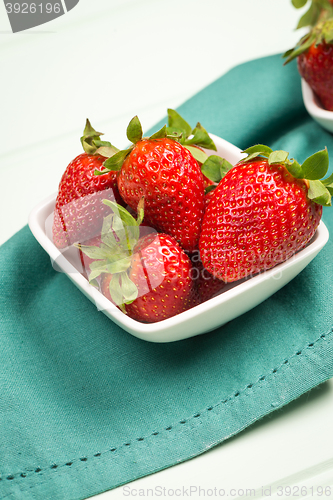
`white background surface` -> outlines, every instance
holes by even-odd
[[[283,52],[293,46],[303,33],[293,31],[300,14],[291,5],[290,0],[80,0],[79,4],[70,12],[54,21],[22,33],[12,34],[3,3],[0,3],[1,118],[0,123],[0,245],[26,224],[30,210],[40,201],[56,190],[61,176],[70,160],[81,152],[79,139],[87,116],[95,128],[106,133],[105,139],[120,147],[127,145],[125,130],[130,119],[137,113],[146,130],[165,115],[167,107],[174,108],[237,64],[262,56]],[[98,497],[102,500],[139,496],[139,489],[161,487],[175,491],[175,497],[184,488],[191,486],[204,489],[224,488],[230,497],[237,498],[230,489],[258,488],[259,499],[262,486],[287,479],[285,484],[308,485],[309,498],[317,498],[310,492],[311,485],[333,484],[333,385],[331,381],[222,445],[195,459],[130,484],[126,490],[119,488]],[[203,498],[203,491],[195,493],[192,489],[191,498]]]

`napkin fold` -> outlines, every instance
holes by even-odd
[[[133,337],[111,321],[81,294],[64,274],[54,271],[48,257],[26,226],[0,248],[0,500],[78,500],[112,488],[194,457],[237,433],[265,415],[285,405],[305,392],[333,376],[333,250],[331,240],[308,267],[288,285],[253,310],[211,333],[171,344],[152,344]],[[333,137],[322,129],[307,115],[301,97],[300,80],[294,63],[283,68],[280,54],[246,63],[233,69],[182,105],[178,110],[191,124],[199,120],[207,129],[242,148],[263,142],[275,149],[284,149],[301,162],[314,152],[327,146],[332,159]],[[323,219],[333,235],[333,211],[325,208]]]

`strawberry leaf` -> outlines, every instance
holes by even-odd
[[[282,58],[287,58],[293,53],[294,49],[294,48],[287,50],[282,56]]]
[[[326,174],[328,170],[329,164],[329,158],[327,149],[325,149],[313,154],[304,161],[301,167],[304,175],[304,178],[310,180],[317,180],[323,178]]]
[[[307,1],[308,0],[292,0],[292,3],[294,7],[298,9],[301,8],[306,5]]]
[[[306,36],[305,39],[302,39],[300,44],[293,49],[286,51],[282,58],[286,58],[284,65],[288,64],[290,61],[297,57],[302,53],[309,49],[311,45],[312,45],[316,38],[315,36]]]
[[[171,127],[167,127],[166,129],[167,137],[175,140],[182,144],[183,144],[186,138],[185,135],[185,131],[177,128]]]
[[[137,142],[142,139],[143,132],[142,131],[142,127],[139,119],[138,116],[134,116],[130,122],[127,128],[127,137],[129,141],[135,144]]]
[[[206,161],[208,157],[206,153],[200,149],[194,146],[190,146],[184,145],[185,148],[189,150],[192,155],[198,162],[202,164]]]
[[[212,184],[214,185],[210,185],[205,188],[205,195],[208,194],[208,193],[216,188],[216,185]]]
[[[303,179],[304,178],[304,174],[301,165],[294,159],[287,161],[285,165],[290,174],[294,177],[299,179]]]
[[[137,220],[123,207],[112,201],[106,199],[102,201],[106,205],[110,207],[113,212],[113,216],[111,224],[111,230],[115,232],[119,240],[119,244],[121,244],[125,251],[130,255],[133,253],[133,250],[139,238],[140,233],[139,226],[142,221],[143,215],[143,206],[138,207],[140,212]]]
[[[165,138],[167,135],[167,129],[165,124],[162,128],[151,136],[150,135],[150,139],[156,139]]]
[[[90,122],[87,118],[85,128],[83,132],[83,136],[80,139],[83,148],[86,153],[91,154],[95,154],[96,150],[99,146],[96,146],[95,142],[93,141],[98,141],[100,140],[100,136],[104,134],[98,132],[92,127]]]
[[[103,243],[107,245],[110,249],[114,249],[118,247],[119,247],[119,242],[115,237],[112,228],[111,229],[112,225],[113,214],[111,214],[104,218],[103,223],[101,234],[101,239]]]
[[[298,29],[309,26],[314,26],[317,22],[318,21],[321,10],[320,6],[313,2],[312,2],[310,7],[308,11],[301,17],[299,21],[296,29]]]
[[[227,172],[234,167],[228,161],[223,158],[216,155],[210,155],[204,163],[201,168],[202,174],[212,181],[218,183],[225,176]]]
[[[183,132],[183,137],[186,138],[191,135],[192,131],[192,129],[190,125],[182,118],[178,112],[174,110],[169,108],[167,111],[168,115],[168,127],[180,130]]]
[[[322,180],[322,183],[327,187],[329,187],[332,183],[333,185],[333,173],[327,178]]]
[[[105,205],[109,206],[115,215],[119,218],[127,225],[132,226],[136,226],[138,225],[136,219],[123,207],[115,202],[112,201],[107,199],[103,199],[105,200],[102,200]]]
[[[121,288],[121,279],[120,275],[115,274],[117,275],[113,275],[110,281],[109,285],[109,289],[110,295],[114,303],[117,305],[123,304],[123,298]]]
[[[112,229],[115,233],[118,239],[119,239],[119,243],[127,253],[129,255],[131,255],[136,244],[139,238],[139,227],[136,225],[128,225],[118,216],[114,214],[112,225]]]
[[[74,246],[78,248],[86,255],[90,258],[96,260],[103,260],[107,258],[110,251],[110,249],[105,249],[105,247],[89,246],[90,245],[75,244]]]
[[[289,153],[285,151],[281,150],[276,150],[278,151],[274,151],[269,155],[268,159],[268,163],[271,165],[272,164],[282,164],[287,160]]]
[[[101,265],[99,266],[92,265],[99,262],[97,261],[93,262],[90,266],[92,270],[89,276],[89,281],[95,279],[103,273],[118,274],[125,271],[130,267],[131,261],[131,257],[124,257],[126,258],[118,259],[113,262],[105,262],[101,261]]]
[[[324,206],[331,206],[331,195],[328,189],[324,186],[322,182],[318,180],[310,180],[309,183],[309,187],[308,192],[307,194],[308,198],[317,203]]]
[[[267,146],[260,144],[258,144],[250,147],[243,151],[242,152],[242,153],[246,153],[248,156],[244,159],[241,161],[245,162],[250,161],[253,159],[258,156],[263,156],[267,158],[269,157],[269,156],[273,151],[272,149]]]
[[[199,123],[197,123],[196,127],[192,130],[193,137],[184,141],[184,145],[191,145],[196,144],[194,145],[200,146],[204,148],[214,150],[216,151],[217,149],[213,141],[204,127]]]
[[[105,171],[118,171],[120,170],[125,159],[132,149],[132,146],[131,148],[124,150],[119,151],[115,154],[106,160],[103,164],[104,170],[100,172],[97,170],[94,171],[95,175],[101,175],[105,173],[107,172]]]
[[[108,141],[102,141],[99,139],[94,139],[94,144],[97,148],[104,147],[112,147],[111,143]]]
[[[119,149],[113,146],[109,143],[111,145],[107,146],[106,145],[100,146],[98,146],[98,149],[97,149],[95,154],[98,154],[107,158],[109,158],[119,152]],[[102,143],[104,141],[99,141],[99,143]],[[93,142],[96,144],[96,141]]]
[[[128,304],[132,303],[137,297],[138,295],[138,289],[137,287],[128,276],[127,272],[122,272],[120,276],[121,278],[121,284],[120,286],[122,294],[123,299],[123,303]]]

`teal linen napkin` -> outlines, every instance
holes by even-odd
[[[75,287],[65,275],[54,271],[48,256],[25,227],[0,248],[1,296],[0,309],[0,499],[31,500],[77,500],[117,486],[194,457],[242,430],[258,419],[291,401],[310,389],[333,376],[333,258],[332,240],[308,267],[287,286],[253,310],[213,332],[176,343],[164,344],[147,343],[128,334],[99,312]],[[280,56],[272,56],[238,66],[200,92],[178,109],[191,124],[200,120],[208,130],[244,148],[257,142],[266,143],[274,148],[287,150],[300,161],[317,150],[327,146],[333,159],[333,137],[322,129],[307,115],[301,97],[300,80],[294,63],[284,68]],[[333,235],[333,209],[324,211],[324,220]]]

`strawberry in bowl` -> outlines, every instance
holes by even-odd
[[[93,129],[88,119],[81,140],[84,152],[70,162],[60,180],[54,213],[53,232],[53,240],[58,249],[63,249],[79,241],[84,241],[97,235],[101,227],[103,219],[109,212],[109,208],[101,202],[106,198],[122,203],[117,186],[116,172],[110,171],[104,173],[99,177],[95,175],[96,170],[100,172],[106,159],[118,151],[108,142],[99,140],[102,134]]]
[[[315,26],[303,37],[295,48],[288,51],[283,55],[286,59],[285,64],[296,58],[299,72],[301,76],[308,84],[320,101],[323,108],[329,111],[333,111],[333,18],[320,22]]]
[[[329,160],[327,150],[319,151],[304,161],[301,166],[295,159],[288,159],[288,153],[284,151],[272,151],[268,146],[257,145],[244,150],[248,156],[227,172],[215,190],[212,198],[207,207],[203,222],[199,245],[201,259],[206,269],[213,275],[226,282],[233,282],[270,269],[285,261],[307,245],[312,238],[319,224],[322,213],[322,206],[330,206],[333,189],[333,176],[321,181],[327,172]]]
[[[188,139],[188,133],[182,134],[182,130],[175,127],[164,127],[150,137],[143,137],[142,128],[139,120],[136,115],[131,121],[127,129],[127,137],[132,144],[130,147],[117,153],[104,162],[103,168],[97,175],[103,175],[107,172],[119,171],[117,178],[117,187],[122,198],[135,212],[141,197],[145,197],[145,220],[159,231],[169,234],[175,238],[184,250],[191,252],[197,248],[205,206],[205,178],[201,171],[200,164],[196,157],[205,160],[207,155],[195,145],[204,143],[206,148],[215,148],[214,143],[203,128],[198,126],[193,131],[193,139]]]
[[[96,279],[100,277],[100,288],[103,295],[130,317],[138,321],[147,323],[158,322],[174,316],[188,309],[190,305],[194,291],[191,275],[192,264],[189,258],[173,237],[168,234],[154,232],[141,237],[139,228],[144,216],[142,197],[138,205],[138,216],[136,220],[124,207],[108,200],[104,200],[105,204],[110,207],[112,213],[104,219],[101,235],[101,242],[100,246],[78,245],[80,251],[91,260],[90,265],[89,282],[97,285]]]

